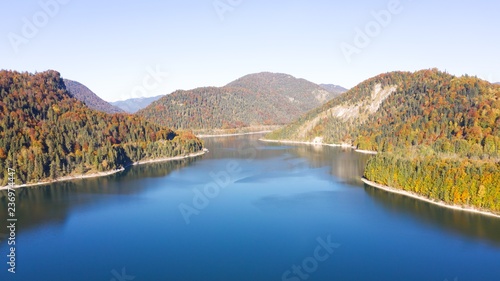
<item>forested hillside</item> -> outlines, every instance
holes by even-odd
[[[65,85],[70,94],[77,99],[81,101],[90,108],[96,110],[112,114],[113,113],[123,113],[124,111],[118,107],[114,106],[107,102],[102,99],[88,88],[82,84],[78,82],[66,79],[63,79]]]
[[[318,85],[304,79],[294,77],[287,74],[279,73],[261,72],[263,73],[250,74],[242,77],[226,85],[226,87],[239,88],[248,90],[258,97],[262,95],[267,96],[274,96],[287,98],[288,102],[304,112],[312,109],[326,102],[335,96]]]
[[[202,149],[202,143],[190,133],[177,133],[165,127],[150,123],[137,116],[125,114],[116,114],[112,115],[92,110],[69,94],[59,73],[55,71],[49,71],[33,74],[10,71],[0,71],[0,166],[2,170],[0,174],[0,184],[5,185],[7,180],[6,175],[7,167],[16,169],[16,184],[35,182],[47,179],[53,179],[67,175],[81,174],[115,169],[143,159],[176,156],[198,151]]]
[[[170,125],[175,128],[188,129],[227,129],[266,125],[279,125],[288,123],[307,111],[331,99],[335,95],[304,79],[298,79],[286,74],[264,73],[258,73],[243,77],[223,87],[211,87],[199,88],[188,91],[177,91],[162,98],[137,113],[151,121],[163,125]]]
[[[500,87],[477,78],[468,76],[456,77],[434,69],[415,72],[394,72],[380,75],[365,81],[341,96],[310,112],[292,124],[267,136],[271,139],[291,139],[307,141],[318,140],[328,143],[344,143],[363,149],[381,152],[369,161],[364,175],[372,181],[411,191],[438,200],[454,204],[471,206],[500,212]]]

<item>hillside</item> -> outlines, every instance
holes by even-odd
[[[88,88],[82,84],[78,82],[67,79],[63,79],[65,85],[70,94],[87,105],[89,108],[100,111],[112,114],[113,113],[121,113],[125,111],[112,105],[102,99],[93,92]]]
[[[0,173],[0,185],[6,185],[6,166],[16,170],[16,184],[37,182],[48,179],[54,179],[69,175],[79,175],[101,171],[106,171],[123,167],[140,160],[181,155],[201,150],[203,144],[190,133],[179,134],[167,128],[150,123],[137,116],[125,114],[117,114],[111,115],[90,109],[82,102],[73,97],[66,89],[65,85],[58,72],[50,71],[34,74],[5,71],[0,71],[0,165],[4,172]]]
[[[264,72],[262,73],[250,74],[242,77],[226,85],[225,87],[246,89],[258,96],[263,95],[284,97],[284,98],[288,99],[289,103],[302,110],[308,111],[329,100],[335,95],[326,91],[318,85],[304,79],[294,77],[288,74]]]
[[[135,113],[151,104],[153,102],[159,99],[165,95],[158,95],[160,96],[149,97],[137,98],[133,98],[114,102],[110,102],[110,104],[121,109],[126,112],[131,113]]]
[[[285,74],[263,72],[261,73],[248,75],[234,81],[223,87],[207,87],[186,91],[177,91],[163,97],[137,113],[153,122],[164,125],[168,124],[179,129],[227,129],[267,125],[281,125],[290,122],[304,113],[331,99],[334,95],[311,82]]]
[[[456,77],[434,69],[415,72],[394,72],[379,75],[364,82],[322,106],[309,112],[291,124],[266,136],[269,139],[284,139],[353,145],[359,149],[379,151],[378,155],[371,158],[365,171],[365,177],[375,182],[399,188],[452,204],[471,206],[500,212],[500,87],[477,78],[468,76]]]

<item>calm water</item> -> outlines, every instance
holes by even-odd
[[[123,173],[107,177],[54,184],[49,186],[17,190],[17,255],[16,274],[7,273],[8,248],[5,238],[0,244],[0,280],[68,281],[225,280],[437,280],[500,280],[500,220],[441,208],[408,198],[383,192],[364,185],[359,179],[368,156],[337,148],[301,146],[287,146],[257,142],[258,136],[206,139],[210,153],[195,159],[133,167]],[[6,234],[6,200],[4,192],[0,201],[0,233]]]

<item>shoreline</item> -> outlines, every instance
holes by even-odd
[[[241,133],[225,134],[215,135],[217,134],[207,135],[199,134],[201,135],[196,135],[196,137],[201,138],[211,138],[220,137],[239,136],[247,135],[260,134],[272,132],[271,130],[266,130],[264,131],[251,132]]]
[[[123,171],[127,168],[133,166],[154,163],[159,162],[163,162],[179,160],[203,155],[208,152],[208,149],[204,148],[201,151],[181,156],[169,157],[147,160],[134,162],[122,168],[109,171],[93,173],[89,174],[78,175],[66,176],[59,178],[53,180],[26,184],[11,186],[4,186],[0,187],[0,191],[3,190],[14,189],[26,187],[31,187],[45,185],[54,183],[59,182],[75,180],[93,178],[107,176],[118,173]]]
[[[363,177],[360,179],[366,184],[375,188],[388,192],[398,194],[419,200],[436,205],[442,207],[454,210],[462,211],[472,213],[489,216],[493,217],[500,218],[500,214],[493,213],[488,211],[484,211],[473,207],[464,207],[462,206],[449,204],[442,201],[435,201],[424,196],[415,193],[402,190],[380,184],[371,181]]]
[[[147,164],[161,162],[172,161],[195,157],[203,155],[208,152],[208,149],[204,148],[200,151],[195,153],[191,153],[187,155],[176,156],[174,157],[169,157],[153,159],[140,161],[135,162],[125,167],[126,168],[132,166]]]
[[[283,143],[298,144],[315,145],[328,146],[335,147],[350,148],[354,150],[356,152],[364,154],[370,154],[374,155],[379,153],[375,151],[365,150],[360,150],[353,146],[348,144],[333,144],[314,142],[297,141],[287,140],[272,140],[261,138],[263,139],[259,139],[259,141],[275,143]]]
[[[367,150],[363,150],[355,149],[356,152],[364,154],[368,154],[375,155],[379,153],[376,151]]]

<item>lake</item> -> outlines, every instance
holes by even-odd
[[[72,281],[221,280],[371,280],[421,280],[431,281],[500,280],[500,219],[447,209],[373,188],[362,183],[360,179],[368,156],[343,148],[300,145],[286,145],[258,142],[259,135],[204,139],[210,152],[200,157],[131,167],[121,173],[105,177],[65,182],[17,190],[16,274],[7,273],[8,249],[6,237],[7,204],[5,191],[1,194],[0,213],[2,239],[0,243],[1,263],[0,280]]]

